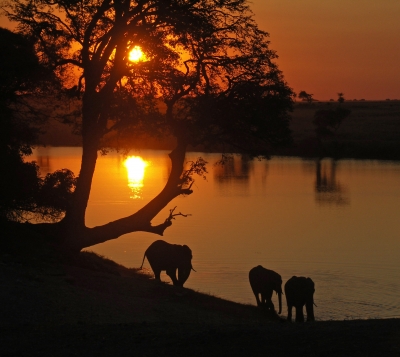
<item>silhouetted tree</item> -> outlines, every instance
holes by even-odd
[[[81,128],[83,147],[81,167],[71,206],[67,208],[65,218],[57,223],[59,243],[67,249],[78,251],[83,248],[115,238],[130,232],[144,231],[162,235],[174,217],[173,210],[162,225],[154,226],[150,222],[169,202],[179,195],[192,193],[193,175],[205,173],[205,162],[200,159],[188,166],[185,162],[185,155],[188,145],[204,144],[211,147],[217,145],[221,150],[246,153],[251,156],[267,157],[272,145],[288,143],[290,134],[288,124],[293,94],[273,60],[278,56],[269,47],[268,34],[258,28],[253,19],[246,0],[142,0],[36,0],[14,0],[4,7],[9,19],[18,23],[18,31],[36,39],[36,50],[42,61],[50,64],[67,89],[76,85],[76,93],[81,93]],[[99,227],[89,228],[85,227],[85,215],[98,153],[105,135],[110,132],[129,133],[134,136],[143,133],[154,135],[173,135],[176,139],[176,146],[170,154],[172,166],[169,178],[163,191],[136,213]],[[134,63],[129,61],[129,51],[139,45],[145,54],[146,60]],[[55,232],[54,224],[37,225],[44,231]]]
[[[349,204],[350,200],[346,193],[346,187],[339,182],[336,177],[337,161],[332,159],[329,163],[331,168],[327,168],[328,163],[324,163],[324,168],[321,159],[317,159],[316,164],[316,178],[315,185],[316,201],[320,204],[328,204],[345,205]]]
[[[339,128],[344,119],[351,113],[351,110],[339,106],[334,109],[323,109],[315,111],[313,123],[314,124],[317,137],[322,138],[333,136],[334,134]]]
[[[6,29],[0,28],[0,40],[3,52],[0,58],[0,161],[5,169],[0,177],[0,220],[8,219],[16,221],[29,219],[32,214],[46,220],[55,220],[60,218],[67,207],[75,183],[73,175],[69,170],[62,170],[48,175],[44,178],[39,176],[39,167],[33,162],[25,162],[24,157],[32,154],[32,145],[45,119],[33,102],[37,98],[44,94],[44,88],[53,87],[57,82],[52,72],[40,63],[34,50],[34,44],[29,38],[12,32]]]
[[[314,115],[313,123],[315,127],[315,131],[317,138],[318,143],[319,157],[321,158],[328,154],[324,143],[325,140],[331,140],[335,136],[337,131],[345,118],[351,114],[351,110],[350,110],[339,105],[335,108],[329,109],[325,109],[317,110]],[[333,151],[337,151],[337,142],[334,143],[335,149],[328,155],[332,156],[336,156],[338,154]]]
[[[298,98],[309,103],[312,103],[314,99],[313,98],[313,94],[310,94],[305,91],[300,91],[298,95]]]
[[[340,103],[343,103],[345,101],[344,94],[342,93],[338,93],[338,97],[337,101]]]

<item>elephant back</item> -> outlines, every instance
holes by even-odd
[[[266,269],[260,265],[253,268],[249,271],[249,281],[253,291],[260,291],[264,285],[269,285],[279,286],[282,284],[282,280],[281,275],[272,270]]]
[[[175,268],[191,266],[192,252],[187,245],[183,245],[171,244],[163,240],[157,240],[150,245],[146,250],[145,255],[152,266],[156,266],[163,270],[170,268]]]
[[[170,261],[173,261],[175,253],[175,251],[172,244],[168,243],[163,240],[157,240],[150,245],[145,252],[145,256],[146,256],[151,265],[155,263],[162,266],[169,265]]]
[[[292,296],[298,299],[306,300],[307,298],[313,295],[315,290],[314,283],[311,278],[292,276],[285,284],[284,289],[286,296],[286,298],[290,300]]]

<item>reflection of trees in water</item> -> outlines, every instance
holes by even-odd
[[[248,196],[250,192],[250,177],[254,168],[254,164],[252,160],[244,156],[230,156],[226,159],[225,159],[223,164],[219,164],[214,167],[214,180],[219,190],[220,194],[229,196],[236,195]]]
[[[45,147],[38,147],[36,150],[36,156],[35,160],[37,164],[40,168],[40,172],[42,176],[53,171],[51,169],[50,156],[49,149]]]
[[[223,164],[219,164],[215,166],[214,171],[214,178],[217,183],[222,184],[233,182],[242,183],[247,185],[249,184],[250,174],[253,170],[254,167],[252,159],[251,159],[243,155],[239,157],[230,156],[224,159]]]
[[[336,178],[337,160],[330,160],[330,167],[328,167],[328,163],[325,161],[323,164],[321,160],[317,160],[316,165],[316,180],[315,185],[316,199],[317,203],[322,204],[349,205],[350,201],[347,190]]]
[[[41,171],[46,172],[50,172],[50,157],[48,156],[37,156],[37,163],[39,166],[41,170]]]

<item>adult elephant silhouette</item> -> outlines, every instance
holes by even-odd
[[[150,245],[145,252],[140,270],[142,268],[146,256],[154,273],[156,280],[160,281],[160,275],[161,271],[166,271],[166,273],[172,280],[174,286],[183,286],[190,274],[191,270],[194,270],[191,263],[192,257],[192,250],[186,245],[181,245],[171,244],[161,240],[157,240]],[[178,269],[178,278],[175,274]]]
[[[279,314],[281,313],[282,307],[282,280],[281,276],[277,273],[271,270],[269,270],[259,265],[259,266],[252,268],[249,273],[249,281],[253,292],[256,298],[257,306],[261,307],[265,307],[271,311],[275,311],[274,305],[272,302],[272,295],[274,290],[278,294],[279,306]],[[262,296],[260,300],[259,294]]]
[[[288,313],[287,320],[290,321],[292,320],[292,309],[294,305],[296,312],[296,322],[304,322],[303,306],[306,305],[307,317],[307,321],[315,321],[313,305],[314,301],[313,297],[315,290],[315,285],[311,278],[293,276],[286,283],[284,287],[288,309]]]

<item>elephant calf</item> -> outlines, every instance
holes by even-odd
[[[157,240],[150,245],[145,252],[140,270],[142,267],[146,256],[154,273],[155,279],[160,281],[160,275],[161,271],[166,271],[166,274],[172,279],[173,285],[179,286],[183,286],[190,274],[191,270],[194,270],[191,263],[192,257],[192,252],[187,245],[181,245],[171,244],[161,240]],[[176,270],[178,270],[178,279],[176,276]]]
[[[288,309],[288,313],[287,320],[290,321],[292,320],[292,309],[294,305],[296,312],[296,322],[304,322],[303,306],[306,305],[307,317],[307,321],[315,321],[313,307],[314,303],[313,296],[315,291],[315,287],[314,283],[311,278],[293,276],[286,283],[284,287]]]
[[[274,290],[278,294],[279,306],[279,314],[281,313],[282,307],[282,280],[281,276],[277,273],[271,270],[269,270],[259,265],[259,266],[252,268],[249,273],[249,281],[253,292],[256,298],[257,306],[262,307],[266,306],[269,311],[275,311],[274,306],[272,302],[272,295]],[[260,301],[259,293],[262,296]]]

